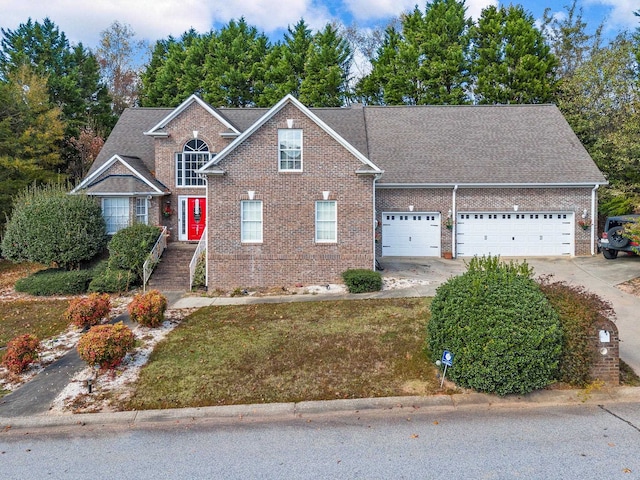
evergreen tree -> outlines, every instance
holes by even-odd
[[[293,28],[289,26],[287,31],[284,35],[284,42],[276,44],[271,50],[265,59],[265,86],[258,102],[259,106],[271,106],[285,96],[290,93],[296,97],[300,96],[300,89],[304,76],[306,63],[313,38],[310,30],[302,18]]]
[[[472,69],[475,77],[474,94],[476,102],[482,104],[532,103],[543,103],[552,101],[555,87],[555,68],[558,62],[551,52],[540,31],[536,28],[533,17],[520,6],[511,5],[507,8],[491,6],[483,10],[476,26],[472,29],[473,51]]]
[[[352,56],[348,42],[339,34],[334,26],[327,24],[323,30],[315,34],[309,52],[303,79],[300,85],[300,101],[310,107],[334,107],[344,105],[349,98],[348,85],[349,73]]]
[[[269,50],[269,43],[266,36],[247,24],[243,17],[237,22],[233,20],[209,40],[204,67],[204,77],[202,81],[202,96],[205,101],[216,107],[239,107],[254,106],[261,94],[264,83],[264,69],[262,63]]]

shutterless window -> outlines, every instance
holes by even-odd
[[[282,129],[278,131],[279,151],[279,171],[302,171],[302,130],[296,129]]]
[[[121,229],[126,228],[129,224],[129,198],[104,198],[102,201],[102,210],[106,225],[107,234],[114,234]]]
[[[176,154],[176,178],[177,186],[183,187],[194,186],[205,186],[205,179],[197,174],[196,171],[207,163],[211,157],[208,146],[204,141],[197,139],[193,139],[185,144],[182,152]]]
[[[263,222],[262,201],[241,201],[241,241],[248,243],[261,243],[263,240]]]
[[[148,200],[144,197],[136,197],[136,223],[139,223],[147,225],[148,223]]]
[[[316,201],[316,242],[321,243],[335,243],[337,240],[337,210],[335,201]]]

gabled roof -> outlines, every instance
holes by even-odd
[[[199,170],[200,173],[206,173],[214,167],[239,145],[243,142],[261,127],[270,119],[287,105],[291,104],[297,108],[311,120],[335,140],[343,146],[364,164],[367,168],[361,170],[361,173],[383,173],[380,169],[363,154],[311,111],[290,94],[281,100],[248,128],[238,137]]]
[[[138,194],[161,195],[168,193],[168,189],[152,175],[141,160],[136,157],[115,155],[110,159],[103,163],[86,177],[82,181],[79,185],[74,188],[70,193],[76,193],[83,191],[89,194],[123,194],[128,193],[132,195]],[[116,163],[122,164],[130,173],[129,175],[114,174],[102,177]],[[127,192],[121,189],[127,184],[133,189]],[[126,183],[121,179],[129,178]],[[119,181],[109,179],[117,177]],[[99,184],[103,186],[98,187]]]
[[[153,136],[165,136],[168,134],[162,131],[166,126],[169,123],[194,103],[198,104],[208,112],[227,128],[232,133],[238,135],[240,131],[212,107],[206,103],[196,95],[192,95],[184,101],[184,102],[174,109],[170,113],[148,131],[144,132],[144,135]]]
[[[552,105],[497,105],[493,106],[424,106],[364,107],[370,159],[386,171],[378,182],[378,186],[413,185],[528,185],[533,186],[556,185],[584,185],[605,184],[606,180],[556,106]]]

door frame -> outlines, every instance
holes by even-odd
[[[188,199],[195,198],[200,199],[204,199],[206,204],[206,196],[200,195],[178,195],[178,241],[189,241],[188,238],[189,225],[187,223],[189,217],[186,210],[187,209]],[[205,229],[206,227],[206,218],[208,214],[207,210],[205,208]]]

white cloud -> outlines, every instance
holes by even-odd
[[[633,12],[640,10],[640,4],[638,4],[637,0],[585,0],[585,6],[603,6],[612,8],[607,16],[607,20],[606,25],[609,30],[630,29],[634,29],[640,26],[640,18],[634,15]]]
[[[425,10],[426,1],[406,0],[345,0],[344,2],[355,18],[360,21],[381,19],[399,16],[401,13],[413,10],[416,4],[421,11]],[[499,0],[467,0],[465,4],[467,8],[467,15],[475,19],[479,17],[482,9],[490,5],[497,5]]]

